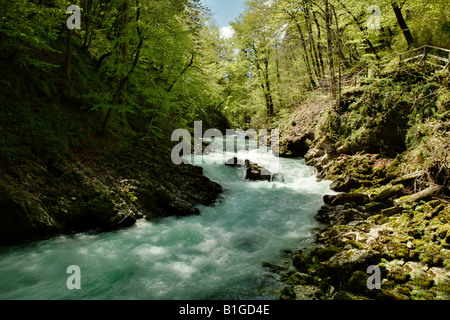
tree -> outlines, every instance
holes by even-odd
[[[395,14],[398,23],[401,29],[409,47],[412,47],[414,43],[414,40],[410,30],[409,29],[401,11],[401,7],[398,5],[397,1],[392,1],[391,4]]]
[[[332,13],[329,2],[328,0],[324,0],[324,5],[325,9],[324,10],[326,24],[327,46],[327,50],[328,62],[330,78],[331,96],[333,100],[336,100],[337,91],[336,88],[336,80],[333,55],[332,42]]]
[[[303,57],[305,65],[311,86],[314,88],[318,85],[314,79],[312,69],[312,62],[314,65],[314,57],[312,53],[314,49],[312,43],[312,31],[309,25],[309,11],[303,6],[299,3],[287,1],[281,3],[279,8],[287,15],[289,19],[295,26],[298,32],[301,45],[303,49]],[[300,20],[300,16],[304,17],[305,24],[307,29],[309,33],[309,40],[310,50],[308,50],[307,45],[308,44]],[[318,74],[316,71],[316,75]]]
[[[249,62],[251,67],[249,71],[252,74],[257,76],[264,96],[266,107],[266,115],[270,117],[274,115],[274,105],[270,71],[270,61],[274,53],[275,43],[280,34],[281,26],[271,19],[271,6],[262,0],[246,1],[247,9],[232,25],[236,33],[236,37],[238,45],[243,57]]]

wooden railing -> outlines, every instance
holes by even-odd
[[[400,64],[413,61],[418,59],[418,63],[428,63],[435,66],[435,67],[439,67],[443,70],[450,71],[450,50],[448,49],[441,48],[428,45],[424,45],[424,46],[407,51],[400,54],[383,59],[380,62],[386,66],[386,61],[396,61]],[[399,59],[395,59],[396,56]]]
[[[445,71],[450,71],[450,50],[448,49],[436,47],[428,45],[426,45],[382,59],[377,63],[381,67],[386,66],[392,63],[399,65],[416,60],[421,64],[428,63]],[[368,76],[368,71],[367,67],[365,67],[356,74],[348,76],[343,76],[341,80],[341,86],[355,85],[363,78]],[[319,84],[317,89],[322,90],[330,88],[330,78],[318,78],[318,84]],[[337,78],[336,80],[337,84],[339,81]]]

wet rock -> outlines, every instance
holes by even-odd
[[[192,204],[184,200],[178,198],[168,204],[168,206],[167,210],[170,215],[177,216],[184,216],[199,215],[200,213],[199,209],[194,207]]]
[[[289,158],[300,157],[304,157],[309,150],[309,143],[314,137],[311,135],[306,135],[290,140],[283,138],[280,141],[280,156]]]
[[[266,181],[271,182],[272,178],[272,173],[268,170],[255,164],[251,164],[248,168],[246,172],[246,177],[244,177],[248,180],[255,181]]]
[[[335,225],[342,224],[344,223],[343,215],[344,207],[343,205],[333,206],[328,205],[324,205],[318,212],[318,213],[315,217],[316,220],[324,224],[330,225],[329,224]]]
[[[285,183],[285,179],[283,175],[281,174],[273,174],[272,177],[271,182],[278,182]]]
[[[275,273],[279,273],[286,270],[287,268],[283,266],[273,264],[273,263],[268,262],[264,262],[263,261],[262,266],[270,271],[270,272]]]
[[[336,197],[335,195],[325,195],[323,198],[324,203],[327,205],[331,205],[331,204]]]
[[[234,157],[226,161],[225,165],[231,167],[243,167],[244,165],[244,163],[236,157]]]
[[[33,196],[25,193],[19,194],[12,194],[4,187],[0,185],[0,243],[7,244],[18,242],[24,240],[30,240],[35,238],[44,237],[55,232],[62,227],[48,212],[40,200]]]
[[[250,162],[249,160],[245,160],[245,167],[247,168],[246,173],[245,179],[252,181],[264,181],[273,182],[275,181],[284,183],[284,176],[280,174],[274,174],[272,173],[268,170],[260,166],[255,163]]]
[[[63,158],[44,165],[37,163],[30,163],[22,165],[14,165],[11,169],[0,168],[2,172],[0,184],[6,180],[11,192],[3,193],[0,187],[0,243],[34,239],[43,239],[56,234],[89,231],[87,230],[106,231],[132,226],[137,220],[144,217],[149,219],[165,217],[169,215],[194,215],[199,213],[197,205],[213,205],[222,191],[221,186],[204,176],[202,168],[189,165],[176,166],[170,159],[170,155],[145,142],[137,142],[133,145],[104,154],[102,158],[91,161],[86,159],[82,162],[74,158]]]

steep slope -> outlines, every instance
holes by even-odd
[[[0,244],[12,243],[33,239],[39,239],[61,233],[83,231],[92,229],[107,230],[131,226],[141,217],[156,218],[172,215],[181,216],[198,213],[197,204],[212,205],[221,191],[221,187],[203,176],[201,169],[189,165],[175,166],[170,159],[170,132],[162,132],[163,138],[149,137],[142,139],[147,133],[142,114],[118,114],[111,120],[109,132],[100,132],[102,122],[105,116],[103,112],[91,110],[97,98],[92,96],[93,88],[98,89],[109,85],[95,70],[95,60],[85,51],[75,47],[73,52],[72,73],[70,78],[65,75],[63,68],[56,67],[64,64],[64,56],[60,53],[47,53],[37,50],[31,54],[55,67],[49,69],[32,66],[22,67],[14,62],[17,51],[2,51],[0,59],[2,78],[0,85],[1,107],[0,114]]]
[[[450,168],[449,163],[450,139],[450,73],[437,72],[425,66],[409,65],[391,73],[367,80],[367,84],[347,90],[344,94],[341,105],[333,105],[327,108],[314,129],[315,136],[305,156],[307,163],[316,167],[320,178],[334,181],[331,186],[338,194],[324,197],[325,204],[316,217],[324,226],[317,234],[318,248],[312,252],[299,252],[294,255],[294,269],[281,277],[288,285],[281,295],[283,299],[302,298],[302,292],[314,292],[313,297],[323,299],[448,299],[450,292],[450,205]],[[369,290],[366,283],[370,274],[366,273],[369,266],[377,266],[381,271],[381,290]]]

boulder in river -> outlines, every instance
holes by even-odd
[[[254,163],[247,159],[244,162],[236,157],[233,157],[226,161],[224,165],[231,167],[246,167],[246,175],[245,179],[252,181],[257,181],[280,182],[284,183],[285,181],[283,174],[275,174],[271,172],[265,168],[258,165],[258,164]]]
[[[272,173],[266,169],[256,164],[252,163],[247,169],[246,174],[246,179],[253,181],[267,181],[271,182],[272,178]]]
[[[231,167],[243,167],[244,165],[244,163],[236,157],[234,157],[226,161],[225,165]]]

